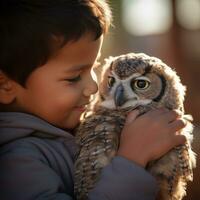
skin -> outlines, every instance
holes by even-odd
[[[63,48],[58,50],[54,56],[44,65],[35,69],[30,75],[26,83],[26,89],[16,82],[14,83],[15,91],[15,101],[13,105],[11,105],[12,110],[20,112],[30,113],[43,119],[54,125],[63,129],[73,129],[79,122],[80,117],[89,101],[91,95],[97,92],[97,85],[94,79],[93,73],[92,71],[102,46],[103,36],[96,40],[92,34],[86,34],[77,41],[67,43]]]
[[[58,50],[55,55],[50,58],[46,64],[35,69],[30,75],[26,83],[26,87],[22,86],[13,80],[9,79],[4,73],[0,71],[0,109],[6,111],[15,111],[28,113],[37,116],[58,127],[66,130],[75,128],[79,123],[81,114],[85,111],[85,107],[89,102],[91,95],[97,92],[97,85],[94,79],[92,70],[100,54],[103,38],[103,36],[94,41],[92,34],[87,33],[77,41],[67,43],[63,48]],[[185,142],[185,136],[179,135],[178,131],[186,125],[177,112],[163,109],[158,109],[147,113],[137,118],[138,112],[136,111],[131,112],[127,118],[126,123],[122,131],[118,155],[122,156],[144,167],[151,160],[159,158],[172,148]]]
[[[134,111],[129,114],[126,120],[126,123],[122,131],[121,135],[120,146],[118,151],[118,155],[126,157],[126,158],[135,162],[143,167],[145,167],[149,161],[155,160],[161,157],[171,149],[176,146],[186,143],[186,137],[179,134],[179,130],[185,127],[186,124],[177,111],[170,111],[164,108],[153,110],[148,112],[141,116],[137,117],[139,113],[138,111]]]

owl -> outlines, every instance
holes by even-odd
[[[181,84],[180,79],[176,72],[159,59],[142,53],[129,53],[127,54],[109,58],[103,67],[103,71],[101,79],[99,83],[99,91],[96,97],[95,102],[88,111],[77,129],[75,135],[76,141],[80,147],[80,150],[75,163],[75,194],[78,200],[83,200],[87,199],[88,191],[90,191],[98,180],[102,168],[109,164],[117,152],[119,145],[120,134],[125,122],[128,113],[136,108],[143,114],[152,109],[163,107],[179,110],[188,122],[185,128],[181,130],[181,134],[186,135],[187,141],[184,145],[177,146],[160,158],[156,160],[149,162],[145,169],[157,179],[159,187],[159,191],[157,199],[162,200],[181,200],[186,194],[186,188],[187,182],[193,180],[193,170],[196,161],[195,154],[191,148],[191,143],[193,139],[192,132],[193,128],[190,115],[184,114],[184,105],[185,87]]]

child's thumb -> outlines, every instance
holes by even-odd
[[[133,110],[135,111],[131,111],[128,115],[126,119],[126,122],[124,123],[128,124],[132,123],[137,117],[139,114],[139,110]]]

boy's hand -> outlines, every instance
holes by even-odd
[[[134,111],[129,114],[126,120],[126,122],[121,134],[120,145],[118,152],[118,155],[124,156],[124,157],[137,163],[144,167],[149,161],[157,159],[166,153],[171,149],[176,146],[185,143],[186,139],[184,135],[180,135],[179,131],[187,125],[183,121],[177,111],[170,111],[166,109],[162,108],[162,109],[153,110],[148,112],[141,116],[137,117],[140,111]]]

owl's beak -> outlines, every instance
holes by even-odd
[[[122,85],[120,83],[119,87],[118,85],[114,94],[114,99],[116,107],[122,106],[126,101],[126,99],[124,93],[124,89]]]

